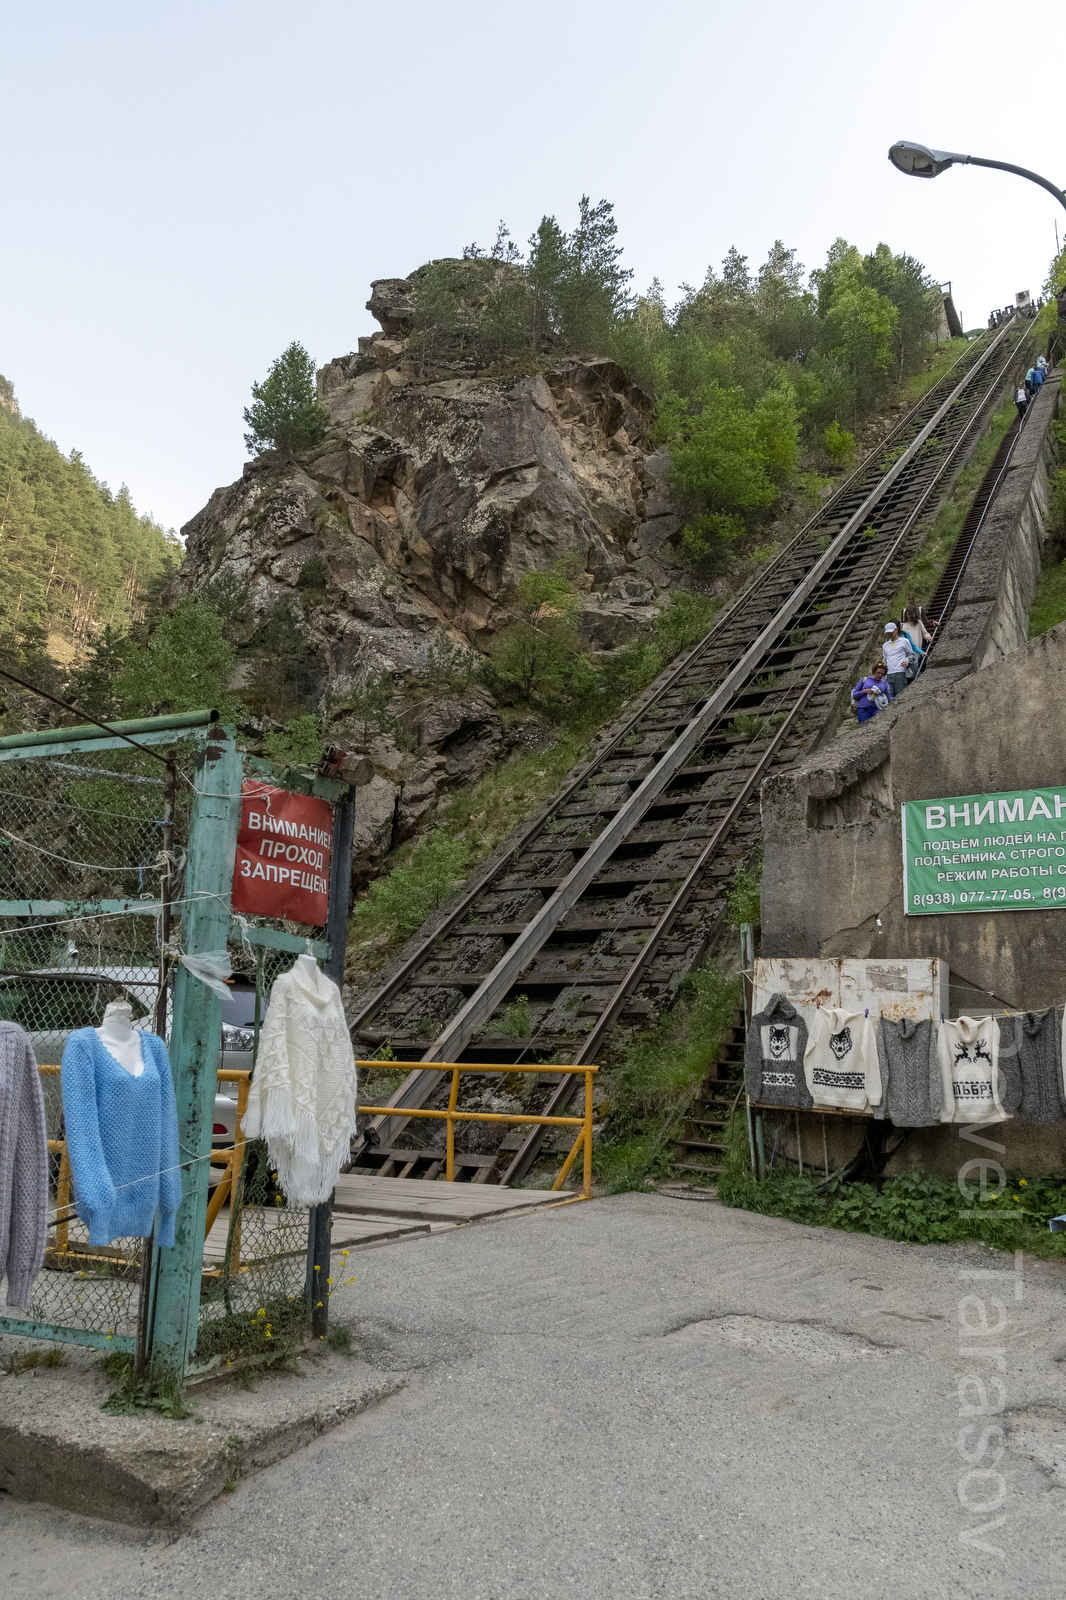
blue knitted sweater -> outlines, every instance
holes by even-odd
[[[124,1069],[90,1027],[71,1032],[62,1059],[61,1082],[67,1144],[78,1216],[89,1225],[91,1245],[106,1245],[116,1239],[149,1235],[158,1207],[160,1218],[155,1242],[165,1247],[174,1245],[174,1218],[181,1200],[176,1105],[169,1059],[164,1041],[152,1034],[140,1034],[144,1072],[136,1078]]]

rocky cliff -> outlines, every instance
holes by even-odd
[[[183,530],[188,554],[172,589],[175,598],[205,588],[229,597],[231,634],[241,648],[241,685],[273,676],[282,688],[259,696],[260,710],[275,717],[301,706],[343,718],[345,702],[372,673],[416,674],[425,669],[431,644],[444,630],[455,643],[484,648],[512,619],[521,575],[567,560],[586,599],[581,631],[591,649],[606,650],[649,631],[668,591],[686,583],[671,549],[679,523],[661,478],[667,463],[648,443],[649,401],[611,360],[560,358],[539,371],[476,376],[455,367],[425,370],[410,359],[405,338],[418,279],[376,282],[368,305],[383,329],[318,372],[319,395],[332,420],[324,442],[312,451],[285,459],[273,452],[247,464],[238,482],[218,490]],[[380,793],[366,795],[373,838],[361,841],[372,869],[383,849],[409,835],[441,789],[470,781],[507,748],[505,734],[490,695],[477,689],[424,702],[413,723],[414,755],[378,738],[374,747]]]

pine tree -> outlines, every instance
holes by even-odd
[[[257,456],[270,448],[290,454],[311,447],[323,439],[329,420],[328,411],[317,401],[314,361],[300,344],[294,341],[272,365],[265,381],[252,384],[253,405],[243,411],[244,420],[251,431],[245,435],[245,446]]]

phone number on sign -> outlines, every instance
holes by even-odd
[[[961,892],[957,895],[950,892],[914,894],[911,902],[916,906],[953,905],[965,905],[986,902],[990,903],[1009,901],[1014,902],[1061,901],[1066,900],[1066,885],[1044,888],[1039,895],[1030,889],[998,890],[978,890]]]

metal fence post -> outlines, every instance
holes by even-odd
[[[334,810],[327,923],[327,936],[331,944],[331,954],[326,966],[327,975],[343,989],[347,930],[351,893],[351,873],[354,831],[354,791],[350,789],[347,798],[336,803]],[[312,1208],[309,1221],[307,1295],[313,1336],[324,1337],[328,1329],[332,1204],[331,1198]]]
[[[175,977],[170,1054],[177,1102],[179,1149],[182,1166],[182,1201],[177,1215],[174,1247],[159,1250],[150,1344],[151,1358],[183,1373],[197,1341],[211,1140],[221,1026],[221,999],[180,964]],[[228,731],[214,724],[196,768],[181,923],[181,945],[185,955],[225,951],[230,924],[232,882],[241,805],[242,760]]]

